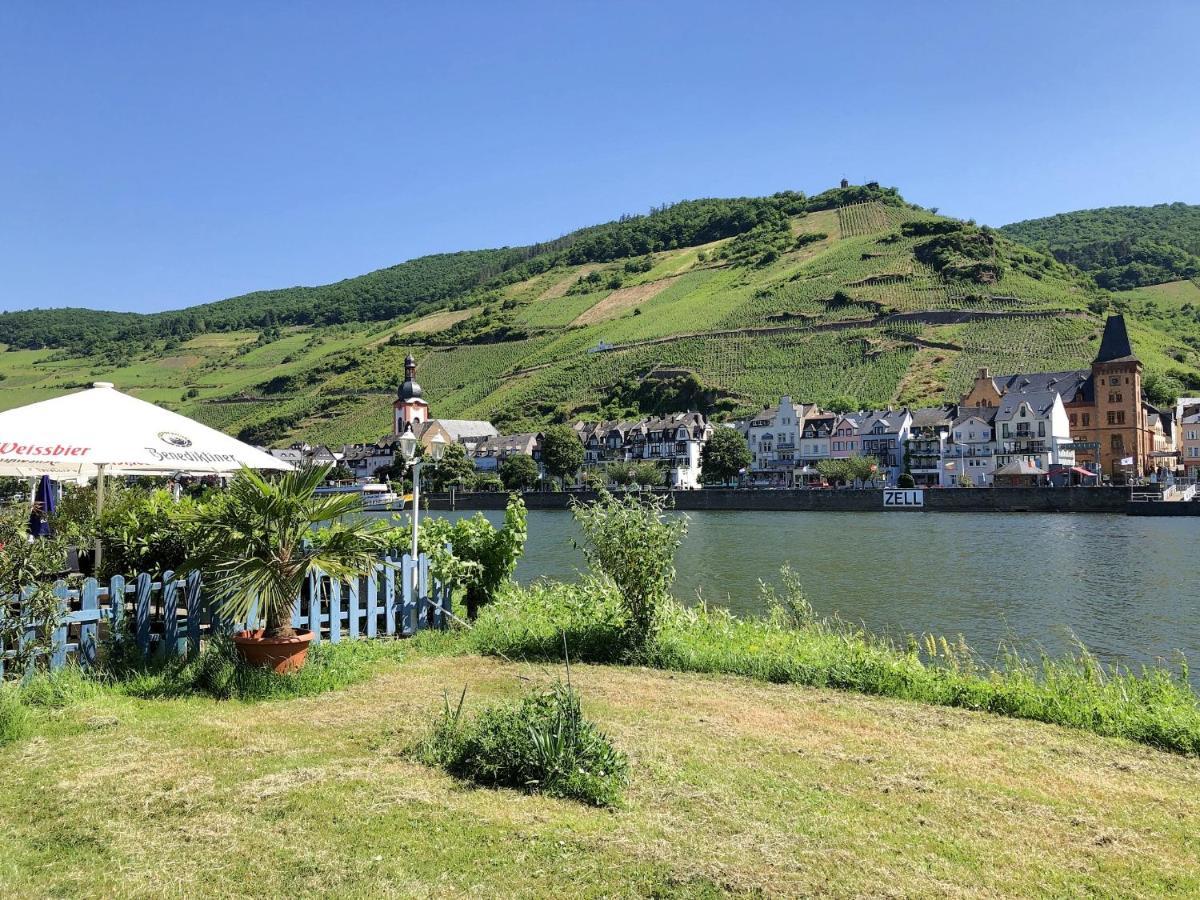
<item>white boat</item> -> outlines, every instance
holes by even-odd
[[[392,490],[388,484],[382,483],[353,484],[352,483],[324,485],[316,489],[315,493],[320,495],[341,494],[361,494],[363,508],[368,510],[377,509],[386,509],[401,502],[402,498]]]

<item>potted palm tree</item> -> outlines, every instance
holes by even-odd
[[[271,482],[251,470],[244,470],[233,479],[225,493],[199,510],[192,520],[201,526],[202,545],[192,566],[203,573],[206,591],[213,597],[223,619],[247,623],[255,610],[265,626],[233,635],[234,642],[247,664],[269,667],[281,673],[302,667],[314,633],[292,628],[292,610],[310,572],[317,568],[336,579],[356,578],[371,571],[381,548],[377,524],[354,514],[361,511],[361,498],[355,494],[316,495],[329,469],[311,468],[288,472]],[[330,522],[318,545],[311,540],[314,525]]]

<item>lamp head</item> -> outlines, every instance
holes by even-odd
[[[440,433],[434,435],[430,443],[430,451],[432,459],[435,463],[441,460],[445,451],[447,443],[444,437]]]
[[[401,452],[405,460],[411,463],[415,457],[418,441],[416,437],[413,433],[410,426],[406,430],[399,440]]]

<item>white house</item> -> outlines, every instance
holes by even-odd
[[[1048,475],[1052,466],[1072,466],[1076,463],[1074,451],[1063,447],[1072,443],[1069,419],[1060,394],[1055,390],[1035,392],[1009,392],[1000,398],[993,423],[995,456],[995,468],[999,469],[1010,463],[1023,461]]]
[[[790,396],[783,396],[777,406],[764,408],[745,422],[745,433],[751,454],[750,472],[755,482],[790,486],[793,471],[797,464],[806,413],[816,407],[794,404]]]
[[[912,417],[908,408],[897,410],[888,409],[864,413],[859,429],[860,454],[878,459],[881,473],[886,473],[887,481],[894,482],[902,470],[903,450],[909,438]]]
[[[959,407],[957,416],[953,419],[949,443],[944,444],[944,455],[942,468],[944,485],[955,485],[964,473],[975,487],[991,485],[996,465],[993,428],[992,422],[996,413],[996,407]]]

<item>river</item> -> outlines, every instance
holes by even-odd
[[[961,634],[980,655],[990,659],[1002,642],[1015,643],[1026,655],[1071,650],[1079,640],[1104,661],[1129,665],[1166,660],[1175,665],[1182,650],[1194,664],[1200,661],[1200,573],[1196,568],[1200,519],[1068,514],[693,512],[677,562],[676,597],[693,603],[697,598],[745,614],[762,613],[758,579],[775,580],[785,562],[800,574],[808,600],[821,615],[834,615],[896,637],[929,632],[954,637]],[[572,541],[579,534],[568,511],[530,511],[529,542],[515,575],[522,584],[540,577],[572,580],[586,563]],[[500,524],[504,513],[488,511],[489,520]],[[435,513],[455,517],[472,513]]]

